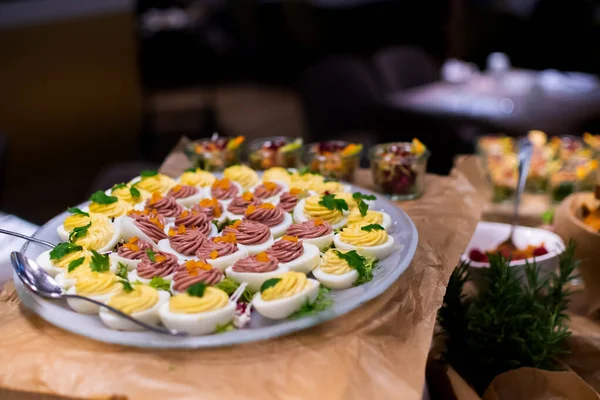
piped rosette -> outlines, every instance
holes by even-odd
[[[381,226],[377,225],[362,226],[359,224],[352,224],[342,230],[334,236],[334,244],[337,249],[346,251],[355,250],[361,255],[365,257],[373,257],[377,259],[382,260],[389,256],[392,252],[394,248],[394,238],[388,234],[386,230]]]
[[[128,240],[135,237],[154,245],[160,241],[167,238],[167,235],[164,230],[165,230],[166,219],[161,215],[149,210],[139,211],[132,210],[121,221],[121,235],[123,239]]]
[[[62,242],[69,241],[69,237],[76,228],[80,231],[90,229],[92,222],[95,226],[95,230],[101,226],[106,226],[107,223],[113,225],[113,233],[120,233],[120,218],[118,218],[113,221],[108,217],[102,214],[96,214],[83,211],[77,208],[70,208],[68,212],[72,213],[64,220],[62,224],[57,227],[57,234]]]
[[[254,255],[265,251],[274,244],[274,239],[269,227],[261,223],[249,220],[238,220],[223,229],[222,235],[234,234],[238,244],[243,244],[250,255]]]
[[[146,253],[147,250],[152,250],[153,246],[151,243],[140,239],[136,235],[117,247],[117,251],[110,253],[110,257],[113,262],[125,265],[129,271],[136,269],[142,258]]]
[[[253,297],[252,304],[258,313],[270,319],[283,319],[288,317],[300,309],[303,305],[314,303],[318,295],[319,287],[319,281],[307,278],[305,274],[298,272],[290,271],[273,278],[265,282],[258,293]]]
[[[265,181],[253,188],[253,192],[254,196],[266,203],[270,203],[276,205],[279,203],[281,195],[288,190],[288,186],[282,182]]]
[[[244,220],[258,222],[268,226],[271,232],[275,238],[283,236],[287,229],[292,223],[292,217],[282,209],[270,203],[264,203],[258,206],[250,205],[246,210],[244,214]]]
[[[312,271],[315,278],[325,286],[331,289],[343,289],[350,288],[358,279],[359,275],[356,269],[351,267],[344,257],[340,257],[339,253],[345,253],[347,252],[334,249],[330,249],[323,254],[322,253],[320,265],[316,269]]]
[[[195,169],[191,169],[186,171],[179,177],[178,182],[183,185],[195,186],[201,188],[206,188],[211,186],[216,180],[215,176],[211,173],[198,168]]]
[[[113,296],[121,292],[123,287],[116,275],[111,272],[94,272],[90,271],[80,273],[76,280],[75,284],[67,289],[66,294],[75,294],[93,299],[100,302],[106,302]],[[99,311],[99,306],[90,302],[84,300],[73,298],[67,298],[68,305],[76,312],[88,314],[97,314]]]
[[[144,202],[151,196],[151,193],[144,190],[136,187],[130,184],[121,183],[115,185],[110,189],[105,192],[107,195],[116,197],[121,200],[127,203],[132,207]]]
[[[191,229],[197,229],[207,237],[212,237],[218,235],[218,229],[211,218],[207,216],[208,215],[197,210],[183,210],[182,213],[177,216],[172,224],[167,225],[165,229],[167,234],[172,226],[176,229],[181,226]]]
[[[292,271],[301,272],[306,274],[312,271],[319,264],[320,254],[318,247],[312,244],[303,242],[296,236],[290,236],[284,235],[281,239],[277,240],[267,251],[268,256],[278,259],[280,266],[285,267]]]
[[[306,195],[307,191],[297,188],[293,188],[286,192],[283,192],[280,196],[279,207],[285,211],[291,213],[293,212],[300,199]]]
[[[179,225],[177,228],[171,226],[168,231],[168,238],[158,242],[158,247],[161,251],[174,254],[180,261],[184,261],[192,259],[205,241],[208,240],[206,235],[198,228],[188,228],[184,225]]]
[[[116,219],[116,223],[112,223],[108,217],[101,215],[91,215],[89,222],[85,225],[73,228],[69,233],[68,238],[74,244],[79,245],[88,250],[95,250],[99,252],[104,252],[111,251],[117,244],[121,235],[121,228],[120,219]]]
[[[217,269],[223,272],[226,268],[231,266],[240,259],[248,256],[248,252],[246,246],[237,243],[237,239],[234,233],[227,233],[222,236],[215,237],[205,241],[196,253],[196,257],[204,260]]]
[[[286,235],[295,236],[302,240],[305,243],[313,244],[318,247],[320,251],[324,251],[332,245],[334,237],[333,229],[329,223],[320,218],[315,218],[315,219],[299,223],[292,224],[287,230]]]
[[[259,206],[264,202],[258,198],[251,192],[245,192],[240,196],[235,197],[227,206],[227,220],[232,221],[242,219],[244,218],[244,214],[249,206]]]
[[[226,220],[226,214],[223,205],[215,198],[205,198],[198,203],[191,207],[191,211],[200,213],[204,214],[212,221],[217,221],[218,226],[222,226]]]
[[[245,165],[235,165],[226,168],[223,172],[224,177],[241,185],[244,190],[250,190],[257,185],[259,181],[258,174],[251,168]]]
[[[187,261],[181,265],[175,274],[171,283],[171,290],[175,293],[185,292],[190,286],[201,282],[208,286],[213,286],[220,282],[224,277],[222,271],[213,267],[212,265],[201,259],[202,260],[191,260]]]
[[[169,292],[141,284],[134,284],[129,286],[124,290],[110,298],[107,303],[110,306],[117,309],[122,312],[150,325],[156,325],[160,324],[159,308],[169,302],[170,296]],[[139,331],[145,328],[121,317],[102,307],[99,311],[99,316],[103,323],[112,329],[124,331]]]
[[[295,222],[299,223],[311,220],[312,219],[319,218],[329,223],[333,229],[340,229],[346,225],[348,220],[347,216],[348,212],[342,209],[338,208],[339,204],[335,202],[335,196],[330,197],[310,196],[299,201],[294,210],[293,216]],[[338,200],[343,201],[343,199],[339,199]]]
[[[146,284],[150,283],[152,278],[159,277],[167,281],[171,281],[175,273],[179,267],[178,259],[175,254],[159,251],[148,250],[142,258],[136,270],[129,272],[128,277],[129,281],[134,282],[139,281]]]
[[[392,226],[392,221],[390,216],[387,212],[381,211],[367,210],[365,215],[363,216],[359,210],[355,207],[348,216],[348,226],[352,225],[357,224],[361,226],[373,225],[374,224],[381,225],[388,233]]]
[[[210,197],[214,198],[218,200],[225,205],[229,204],[233,199],[243,192],[242,186],[238,183],[226,178],[218,179],[213,182],[210,188]]]
[[[288,271],[287,267],[282,267],[277,259],[269,255],[265,252],[243,258],[239,260],[232,266],[227,268],[225,272],[227,277],[241,283],[244,282],[248,284],[247,288],[253,292],[258,291],[263,283],[269,279],[282,274]]]
[[[165,195],[172,187],[176,186],[177,182],[171,178],[163,174],[158,173],[155,171],[144,171],[141,175],[131,180],[129,184],[133,185],[137,188],[145,191],[151,193],[157,192],[162,195]]]
[[[169,190],[166,197],[171,197],[175,199],[177,203],[184,207],[189,207],[203,199],[206,195],[205,191],[195,186],[178,184]]]
[[[151,197],[151,198],[146,201],[145,208],[147,210],[158,214],[165,218],[167,222],[172,222],[184,209],[177,201],[174,197],[167,196],[163,196],[156,192],[154,192]]]

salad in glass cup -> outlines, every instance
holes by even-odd
[[[265,170],[273,167],[294,168],[298,168],[301,160],[301,154],[303,142],[301,138],[295,138],[280,136],[255,139],[249,143],[249,155],[248,155],[250,167],[256,170]]]
[[[195,167],[212,172],[217,171],[221,171],[230,166],[240,163],[240,148],[245,139],[242,135],[232,138],[221,136],[215,133],[212,137],[193,142],[188,145],[185,150],[186,154]]]
[[[411,142],[397,142],[381,144],[373,147],[370,151],[370,161],[372,173],[376,191],[383,193],[393,200],[406,200],[418,198],[422,195],[424,187],[424,181],[427,165],[427,161],[430,154],[429,150],[416,138]]]
[[[305,161],[308,168],[311,172],[320,174],[327,178],[339,180],[351,181],[358,166],[363,145],[339,140],[332,140],[330,141],[312,143],[308,145],[305,153]]]

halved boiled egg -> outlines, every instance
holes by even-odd
[[[334,193],[336,198],[343,199],[347,204],[351,212],[352,211],[358,208],[359,200],[355,199],[353,193],[347,192],[332,192],[328,191],[328,193]],[[366,204],[371,208],[374,204],[376,200],[361,199]]]
[[[248,289],[253,292],[258,291],[263,283],[269,279],[280,275],[288,271],[288,267],[283,267],[277,263],[276,259],[268,256],[265,252],[253,256],[249,256],[239,260],[232,266],[227,268],[225,271],[226,276],[240,283],[244,282],[248,284]]]
[[[229,267],[233,265],[239,260],[248,256],[249,254],[245,245],[237,244],[238,250],[234,253],[222,256],[218,256],[212,259],[211,256],[206,257],[206,261],[213,266],[211,267],[218,269],[223,272]]]
[[[190,207],[195,204],[199,202],[203,199],[207,197],[207,191],[203,188],[199,188],[195,186],[183,185],[178,184],[169,190],[167,195],[176,198],[177,203],[185,207]]]
[[[132,285],[133,290],[128,292],[124,290],[120,293],[112,296],[107,302],[108,305],[121,311],[141,321],[151,325],[158,325],[160,322],[159,309],[168,302],[171,296],[167,291],[157,290],[149,286],[140,284]],[[102,307],[99,311],[99,316],[103,323],[112,329],[127,331],[135,331],[144,330],[144,328]]]
[[[121,292],[123,287],[116,275],[110,272],[88,272],[80,275],[77,279],[75,285],[66,290],[66,294],[75,294],[93,299],[100,302],[106,302],[113,296]],[[84,300],[73,298],[67,298],[68,305],[74,310],[80,313],[91,314],[97,314],[99,311],[99,306],[90,302]]]
[[[268,181],[277,182],[281,182],[289,186],[291,182],[290,174],[285,168],[281,167],[272,167],[264,171],[261,178],[263,182],[270,182]]]
[[[126,216],[122,218],[120,226],[121,228],[121,237],[127,241],[134,238],[138,238],[150,244],[155,248],[157,242],[165,237],[164,226],[158,217],[149,219],[157,228],[152,228],[152,237],[147,234],[137,226],[134,219],[129,216]]]
[[[67,242],[69,239],[69,233],[75,228],[86,226],[88,224],[93,220],[103,219],[108,217],[101,214],[100,215],[94,214],[89,213],[89,209],[85,206],[83,209],[75,208],[71,208],[68,210],[73,212],[65,219],[62,224],[57,227],[57,234],[62,242]]]
[[[91,253],[80,246],[67,242],[65,242],[57,245],[55,249],[42,252],[35,260],[38,265],[52,277],[54,277],[61,273],[68,272],[69,265],[77,266],[88,263],[91,257]]]
[[[326,287],[333,289],[346,289],[351,287],[357,280],[359,276],[357,270],[351,267],[346,260],[338,256],[335,249],[330,249],[321,256],[321,263],[313,272],[314,277]]]
[[[254,187],[259,181],[257,173],[251,168],[245,165],[237,165],[226,168],[223,172],[224,177],[240,184],[244,190],[248,190]]]
[[[141,260],[141,257],[145,254],[147,249],[152,249],[154,245],[150,242],[143,241],[136,237],[132,237],[116,251],[110,253],[109,256],[113,263],[125,265],[129,271],[136,269]],[[123,255],[119,254],[120,250],[123,250]]]
[[[256,293],[252,300],[252,304],[258,313],[270,319],[284,319],[296,312],[306,303],[314,303],[318,295],[319,287],[319,281],[307,278],[303,273],[289,271],[277,277],[273,280],[273,284],[261,291]]]
[[[279,261],[279,265],[288,268],[290,271],[301,272],[306,274],[310,272],[316,267],[318,266],[320,259],[320,252],[317,246],[303,241],[294,236],[283,236],[280,240],[276,241],[272,247],[266,252],[271,256],[275,257]],[[299,253],[302,253],[294,259],[289,259]]]
[[[133,178],[129,183],[129,185],[135,185],[136,188],[144,190],[150,193],[158,192],[162,195],[164,195],[172,188],[177,185],[177,182],[173,179],[163,174],[158,173],[155,171],[146,171],[141,173],[143,175]]]
[[[168,303],[162,305],[159,309],[159,315],[162,322],[168,328],[186,332],[192,335],[200,335],[212,333],[216,331],[218,326],[227,324],[232,321],[236,307],[235,303],[229,300],[229,296],[223,291],[214,287],[208,286],[201,291],[188,290],[188,292],[175,295],[170,299]]]
[[[89,223],[84,226],[75,228],[69,233],[72,242],[89,250],[95,250],[101,253],[111,251],[117,244],[121,236],[121,218],[115,219],[114,223],[107,217],[99,215],[94,215]]]
[[[197,169],[185,171],[176,181],[181,184],[186,185],[194,186],[204,188],[209,187],[215,182],[216,178],[213,174],[199,168],[195,168]]]
[[[350,251],[355,250],[361,255],[367,257],[373,257],[382,260],[389,256],[393,252],[394,246],[394,238],[388,234],[385,230],[372,229],[368,231],[362,229],[366,227],[357,224],[353,224],[345,228],[339,233],[334,236],[334,244],[337,249]]]
[[[329,223],[333,229],[339,229],[346,225],[348,219],[347,212],[336,209],[330,209],[319,203],[322,201],[322,197],[316,196],[311,196],[300,200],[294,209],[294,221],[299,222],[304,222],[312,219],[319,218]]]
[[[124,201],[132,206],[135,206],[139,204],[143,204],[151,195],[151,193],[139,188],[126,184],[122,183],[113,186],[112,188],[105,191],[107,195],[116,197],[121,200]]]
[[[392,221],[390,216],[387,212],[381,211],[367,210],[366,215],[363,217],[358,208],[354,208],[350,213],[348,217],[348,225],[357,224],[362,226],[371,225],[377,224],[382,226],[388,233],[392,225]]]
[[[289,186],[285,182],[277,181],[263,181],[262,183],[254,187],[252,191],[257,198],[266,203],[270,203],[275,205],[279,204],[280,198],[281,195],[289,190]]]

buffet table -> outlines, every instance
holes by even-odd
[[[189,351],[152,351],[105,344],[74,335],[54,327],[28,311],[19,303],[11,281],[0,294],[0,362],[0,395],[39,394],[90,398],[111,396],[196,398],[200,395],[205,399],[240,398],[316,398],[339,399],[388,398],[421,399],[424,385],[425,366],[431,343],[437,310],[441,305],[447,282],[480,217],[482,206],[473,188],[461,173],[456,172],[449,177],[427,175],[424,195],[421,199],[398,204],[411,216],[419,232],[419,245],[414,259],[407,271],[384,294],[341,317],[293,335],[273,340],[225,348]],[[371,179],[369,170],[360,170],[355,184],[371,188]]]

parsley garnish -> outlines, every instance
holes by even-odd
[[[161,290],[170,291],[170,282],[161,277],[157,276],[154,276],[148,285],[158,290]]]
[[[105,255],[99,253],[95,250],[91,250],[92,254],[90,265],[91,270],[95,272],[105,272],[109,270],[110,263],[108,254],[103,254]]]
[[[321,199],[318,204],[323,206],[330,210],[348,211],[348,206],[345,200],[341,199],[336,199],[334,194],[327,194],[329,195],[324,195]]]
[[[200,282],[190,286],[187,290],[188,295],[198,297],[203,297],[205,291],[207,286],[202,282]]]
[[[383,229],[385,228],[378,224],[371,224],[361,227],[361,230],[369,232],[373,230],[377,231],[380,230],[385,230]]]
[[[367,215],[368,207],[369,207],[367,203],[366,203],[362,200],[358,200],[358,208],[360,213],[363,217]]]
[[[354,250],[349,251],[345,253],[335,250],[335,252],[338,256],[340,258],[346,261],[350,267],[356,270],[359,276],[357,280],[354,284],[356,286],[369,281],[373,278],[372,270],[377,260],[375,259],[368,259],[360,255]]]
[[[133,198],[139,198],[141,195],[140,191],[134,186],[131,186],[129,190],[130,193]]]
[[[324,311],[332,306],[333,302],[329,294],[331,290],[323,286],[320,286],[318,295],[316,299],[313,303],[308,303],[308,301],[302,305],[302,307],[296,312],[289,317],[291,318],[299,318],[303,317]]]
[[[156,262],[155,253],[152,249],[147,249],[146,252],[146,254],[150,261],[155,262]]]
[[[360,192],[356,192],[351,196],[356,200],[376,200],[376,196],[374,195],[366,195]]]
[[[263,283],[260,288],[260,292],[262,293],[267,289],[271,287],[274,287],[280,280],[281,282],[281,278],[272,278],[270,279],[269,279],[264,282]]]
[[[217,324],[216,328],[215,333],[222,333],[234,330],[235,328],[233,321],[231,321],[223,325]]]
[[[88,230],[91,226],[91,222],[90,221],[87,225],[76,227],[70,232],[69,237],[69,241],[73,242],[80,238],[85,236],[86,235]]]
[[[158,171],[156,170],[145,170],[141,171],[140,175],[142,178],[146,178],[158,175]]]
[[[127,293],[129,293],[133,291],[134,289],[130,282],[128,280],[124,279],[120,280],[120,282],[123,286],[123,290]]]
[[[66,255],[73,252],[79,251],[83,249],[83,247],[69,242],[64,242],[56,245],[53,250],[50,251],[50,260],[57,260],[62,258]]]
[[[196,172],[197,168],[196,167],[193,167],[186,169],[185,172]]]
[[[118,270],[117,275],[122,278],[125,279],[127,279],[128,275],[128,269],[126,265],[122,263],[119,262],[118,265]]]
[[[106,193],[100,190],[95,192],[95,193],[91,195],[90,200],[91,201],[98,204],[110,204],[114,203],[118,201],[118,198],[114,196],[110,196],[106,195]]]
[[[241,284],[229,278],[225,278],[214,286],[224,291],[230,296],[235,292],[240,285]],[[252,299],[253,295],[251,291],[246,288],[240,298],[241,302],[249,303]]]
[[[301,176],[308,174],[314,174],[310,169],[308,166],[304,166],[306,167],[303,167],[298,170],[298,174]]]
[[[89,213],[85,212],[80,209],[76,207],[71,207],[67,210],[70,214],[77,215],[82,215],[88,217],[89,217]]]
[[[85,257],[81,257],[72,261],[68,264],[68,272],[70,272],[81,265],[82,265],[85,260]]]

